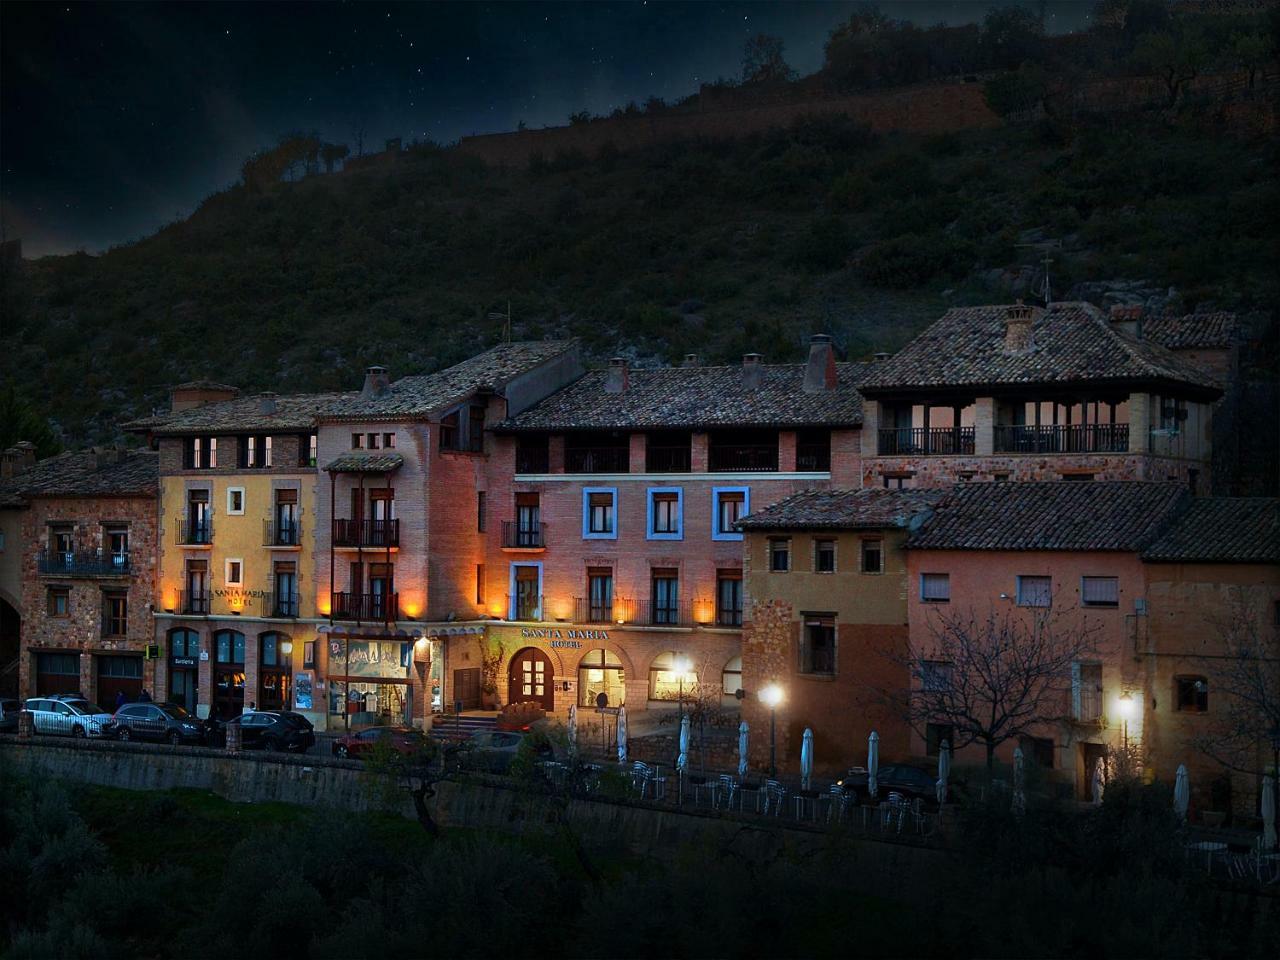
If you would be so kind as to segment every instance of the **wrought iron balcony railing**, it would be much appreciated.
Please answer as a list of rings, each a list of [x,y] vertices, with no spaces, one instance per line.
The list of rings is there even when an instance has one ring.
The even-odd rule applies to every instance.
[[[332,617],[336,619],[379,622],[392,622],[399,619],[398,593],[366,593],[334,592],[332,602]]]
[[[1129,447],[1129,424],[1085,424],[1081,425],[997,425],[994,429],[994,450],[999,453],[1126,453]]]
[[[132,572],[130,556],[127,551],[119,553],[45,551],[40,552],[38,559],[38,573],[49,575],[90,576],[126,576]]]
[[[975,428],[969,427],[930,428],[883,428],[878,431],[878,451],[880,455],[973,455],[975,447]]]
[[[376,549],[382,549],[399,546],[399,520],[392,519],[357,520],[335,519],[333,523],[333,545],[339,547],[364,547]]]
[[[531,549],[544,548],[546,544],[546,523],[521,523],[517,521],[503,521],[501,534],[502,538],[501,543],[503,548],[520,549]]]
[[[264,546],[300,546],[302,535],[301,522],[296,520],[282,523],[272,520],[264,520]]]

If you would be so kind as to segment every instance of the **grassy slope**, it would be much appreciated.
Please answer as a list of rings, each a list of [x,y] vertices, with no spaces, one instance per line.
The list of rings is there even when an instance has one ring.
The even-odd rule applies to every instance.
[[[5,291],[6,339],[0,370],[47,407],[75,441],[111,436],[117,422],[162,401],[166,385],[199,375],[279,391],[353,386],[364,364],[385,361],[398,376],[455,361],[496,341],[502,323],[484,318],[512,301],[516,336],[579,335],[598,358],[626,349],[642,359],[675,359],[687,351],[725,360],[753,348],[776,360],[798,358],[809,332],[831,330],[851,357],[896,347],[950,304],[1008,300],[1009,289],[982,279],[990,269],[1036,262],[1039,252],[1016,246],[1021,231],[1035,227],[1068,243],[1054,265],[1056,291],[1077,280],[1144,279],[1157,287],[1178,286],[1188,308],[1209,303],[1240,309],[1270,308],[1276,299],[1268,232],[1278,213],[1273,147],[1205,135],[1142,117],[1063,135],[1053,130],[1026,127],[927,139],[892,136],[871,141],[847,125],[827,123],[732,143],[685,144],[620,157],[560,158],[534,170],[490,170],[447,154],[410,154],[394,167],[312,179],[255,195],[240,188],[212,197],[190,220],[98,258],[70,257],[37,261]]]

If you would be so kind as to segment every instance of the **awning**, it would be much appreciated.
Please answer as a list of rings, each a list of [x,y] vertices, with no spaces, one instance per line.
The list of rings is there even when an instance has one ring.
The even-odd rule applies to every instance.
[[[364,455],[360,454],[349,454],[338,457],[324,468],[327,472],[358,473],[389,473],[403,465],[403,457],[397,453]]]

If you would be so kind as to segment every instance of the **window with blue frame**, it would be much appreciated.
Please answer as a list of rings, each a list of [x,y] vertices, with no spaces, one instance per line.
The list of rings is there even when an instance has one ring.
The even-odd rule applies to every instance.
[[[585,487],[583,491],[583,504],[582,533],[583,539],[617,539],[618,533],[617,510],[618,492],[616,487]]]
[[[683,540],[683,492],[681,487],[656,487],[647,489],[647,540]]]
[[[712,518],[712,539],[720,541],[739,541],[743,539],[743,534],[735,528],[735,524],[750,512],[750,492],[748,487],[714,487],[713,491]]]

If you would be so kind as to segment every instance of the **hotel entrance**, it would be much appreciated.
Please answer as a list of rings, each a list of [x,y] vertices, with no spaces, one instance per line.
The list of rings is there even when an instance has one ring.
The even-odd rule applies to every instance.
[[[512,658],[509,670],[509,680],[508,703],[535,702],[549,713],[554,711],[554,691],[553,687],[554,669],[548,656],[537,648],[525,647]]]

